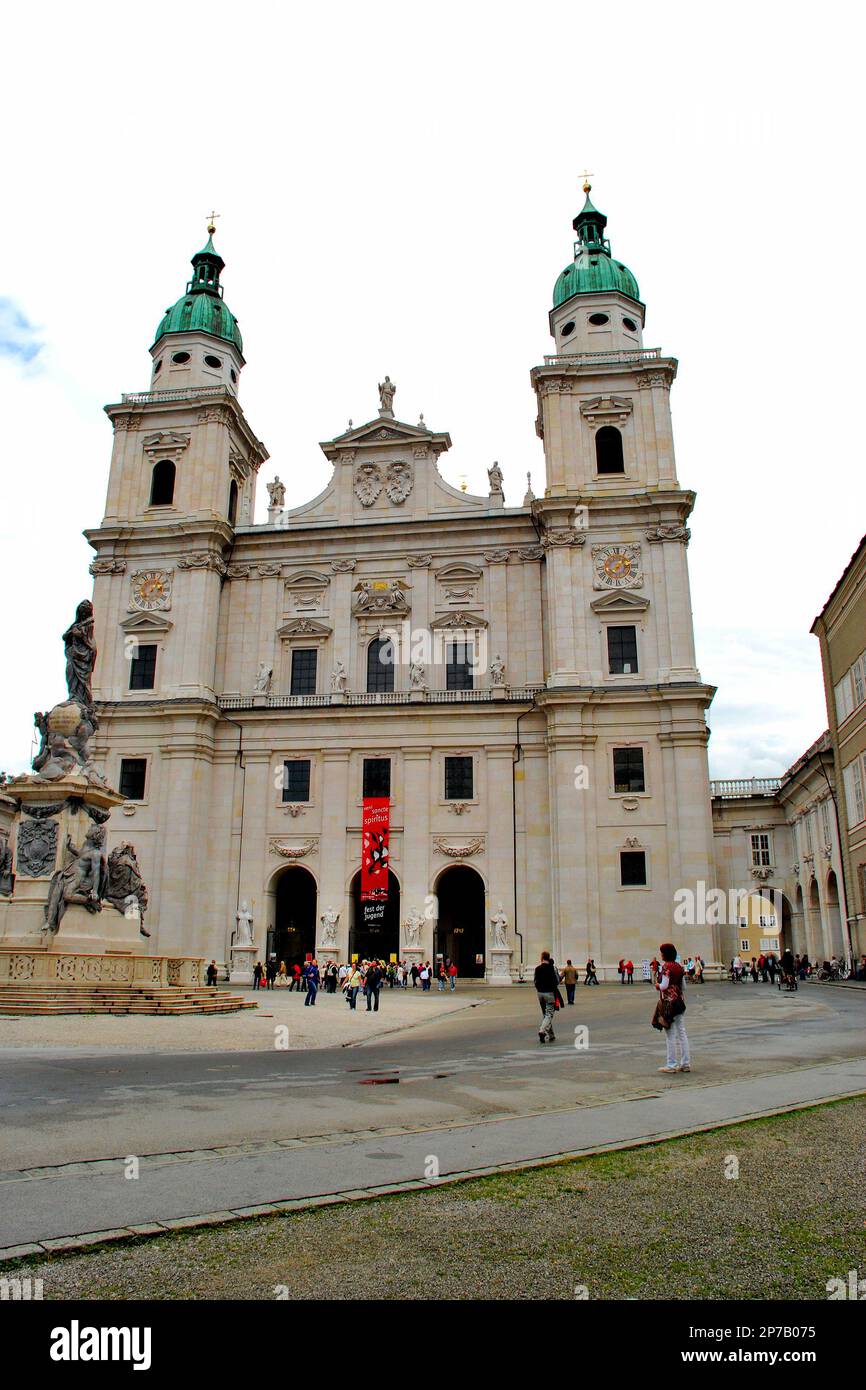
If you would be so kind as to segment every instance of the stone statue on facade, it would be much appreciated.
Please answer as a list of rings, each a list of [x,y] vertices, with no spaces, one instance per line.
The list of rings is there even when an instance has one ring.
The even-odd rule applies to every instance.
[[[236,915],[237,931],[234,946],[253,946],[253,925],[254,919],[248,908],[248,904],[243,901]]]
[[[93,702],[91,683],[93,670],[97,654],[94,637],[93,604],[88,600],[84,600],[77,607],[75,620],[63,635],[66,653],[66,679],[69,698],[86,709],[92,708]]]
[[[93,825],[86,835],[84,844],[79,851],[67,835],[66,862],[52,877],[46,905],[43,932],[57,932],[67,907],[72,904],[80,904],[93,913],[100,911],[108,884],[108,861],[105,850],[106,832],[103,825]]]
[[[7,839],[3,838],[0,842],[0,896],[8,897],[12,895],[13,885],[13,874],[12,870],[13,858],[11,847]]]
[[[348,679],[345,667],[341,660],[336,660],[331,676],[331,691],[334,693],[345,693],[347,690]]]
[[[49,715],[37,711],[34,715],[34,723],[40,735],[41,745],[32,762],[33,770],[46,780],[58,780],[74,772],[81,764],[66,735],[58,731],[49,729]]]
[[[279,475],[275,475],[274,480],[266,485],[269,497],[269,510],[279,510],[284,508],[285,502],[285,486],[279,477]]]
[[[407,946],[416,947],[420,945],[421,937],[424,924],[424,915],[417,909],[413,909],[407,916],[405,920],[404,925]]]
[[[490,495],[502,494],[504,478],[498,462],[494,461],[493,465],[488,469],[489,491]]]
[[[273,668],[268,666],[265,662],[260,662],[253,689],[255,694],[266,694],[270,693],[273,672]]]
[[[500,655],[498,653],[494,658],[490,665],[490,670],[492,686],[505,686],[505,666]]]
[[[386,375],[383,383],[379,383],[378,388],[380,399],[380,415],[384,415],[393,416],[393,403],[396,390],[396,385],[390,381],[390,377]]]
[[[425,679],[426,669],[424,663],[417,661],[410,662],[409,675],[410,684],[413,689],[425,690],[427,687]]]
[[[327,947],[335,946],[337,942],[337,934],[340,912],[329,906],[321,915],[322,937],[322,944]]]
[[[503,905],[499,903],[496,912],[491,919],[491,924],[494,931],[494,943],[496,947],[504,948],[507,947],[507,942],[508,918],[503,909]]]

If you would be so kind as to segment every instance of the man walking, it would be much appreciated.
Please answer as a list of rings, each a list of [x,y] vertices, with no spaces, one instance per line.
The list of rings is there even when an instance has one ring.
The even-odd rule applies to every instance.
[[[540,1043],[553,1042],[555,1038],[553,1027],[556,993],[560,981],[548,951],[542,951],[539,964],[534,971],[534,984],[544,1016],[538,1034]]]
[[[315,1005],[319,984],[319,972],[317,963],[314,959],[309,962],[305,968],[305,975],[307,988],[304,1002],[305,1006],[310,1005]]]
[[[567,1000],[568,1005],[573,1005],[575,997],[575,987],[578,980],[578,970],[574,966],[571,959],[567,959],[565,967],[562,973],[562,978],[566,988]]]
[[[586,963],[586,972],[584,985],[598,985],[599,983],[593,958],[589,958]]]
[[[382,973],[378,963],[374,960],[369,964],[365,979],[365,990],[367,1001],[367,1011],[379,1011],[379,996],[382,980]],[[373,1000],[376,1001],[373,1009]]]

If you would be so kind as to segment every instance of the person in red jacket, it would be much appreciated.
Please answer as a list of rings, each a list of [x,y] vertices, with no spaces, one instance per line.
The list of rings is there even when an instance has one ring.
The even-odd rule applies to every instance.
[[[456,964],[452,961],[448,968],[448,973],[450,981],[450,988],[451,992],[454,992],[456,988],[457,973],[458,973]]]
[[[625,965],[625,970],[628,984],[633,984],[634,969],[634,965],[632,961],[628,960]]]

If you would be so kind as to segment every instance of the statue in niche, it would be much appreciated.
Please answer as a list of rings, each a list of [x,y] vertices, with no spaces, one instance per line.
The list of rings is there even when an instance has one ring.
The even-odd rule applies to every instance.
[[[100,911],[108,886],[108,859],[105,851],[106,831],[103,825],[93,825],[88,831],[81,849],[77,849],[67,835],[66,862],[52,877],[45,912],[44,932],[56,933],[69,904],[80,904],[93,913]]]
[[[383,383],[379,383],[378,388],[380,399],[380,414],[393,415],[393,403],[396,390],[396,385],[390,381],[390,377],[386,374],[385,378]]]
[[[237,929],[234,946],[253,946],[253,925],[254,919],[249,910],[247,902],[243,901],[236,915]]]
[[[507,941],[508,919],[500,902],[497,907],[497,911],[491,919],[491,924],[494,930],[494,945],[501,948],[507,948]]]

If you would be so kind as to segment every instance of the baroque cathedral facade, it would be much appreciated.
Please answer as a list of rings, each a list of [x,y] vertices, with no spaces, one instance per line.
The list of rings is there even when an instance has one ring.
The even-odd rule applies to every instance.
[[[260,957],[450,955],[462,974],[506,982],[529,971],[545,947],[561,962],[651,956],[670,932],[676,890],[714,877],[706,716],[713,693],[696,668],[687,556],[693,495],[677,477],[669,407],[678,362],[643,341],[645,310],[634,275],[615,257],[586,185],[586,202],[575,220],[574,257],[556,281],[549,321],[554,351],[531,371],[546,469],[544,493],[506,507],[498,465],[490,468],[488,496],[466,494],[444,481],[437,460],[450,446],[449,434],[398,419],[394,384],[385,377],[375,418],[321,445],[334,473],[321,495],[288,509],[279,477],[268,484],[268,521],[254,523],[258,478],[268,456],[240,406],[243,340],[221,289],[222,260],[210,239],[193,258],[193,278],[156,330],[150,387],[107,407],[114,437],[105,518],[90,532],[98,656],[93,691],[100,722],[95,751],[125,803],[112,817],[109,839],[133,839],[150,895],[148,922],[155,952],[230,960],[240,921]],[[371,797],[387,803],[390,823],[388,899],[374,912],[359,892],[364,802]],[[716,959],[709,927],[679,929],[679,948]]]

